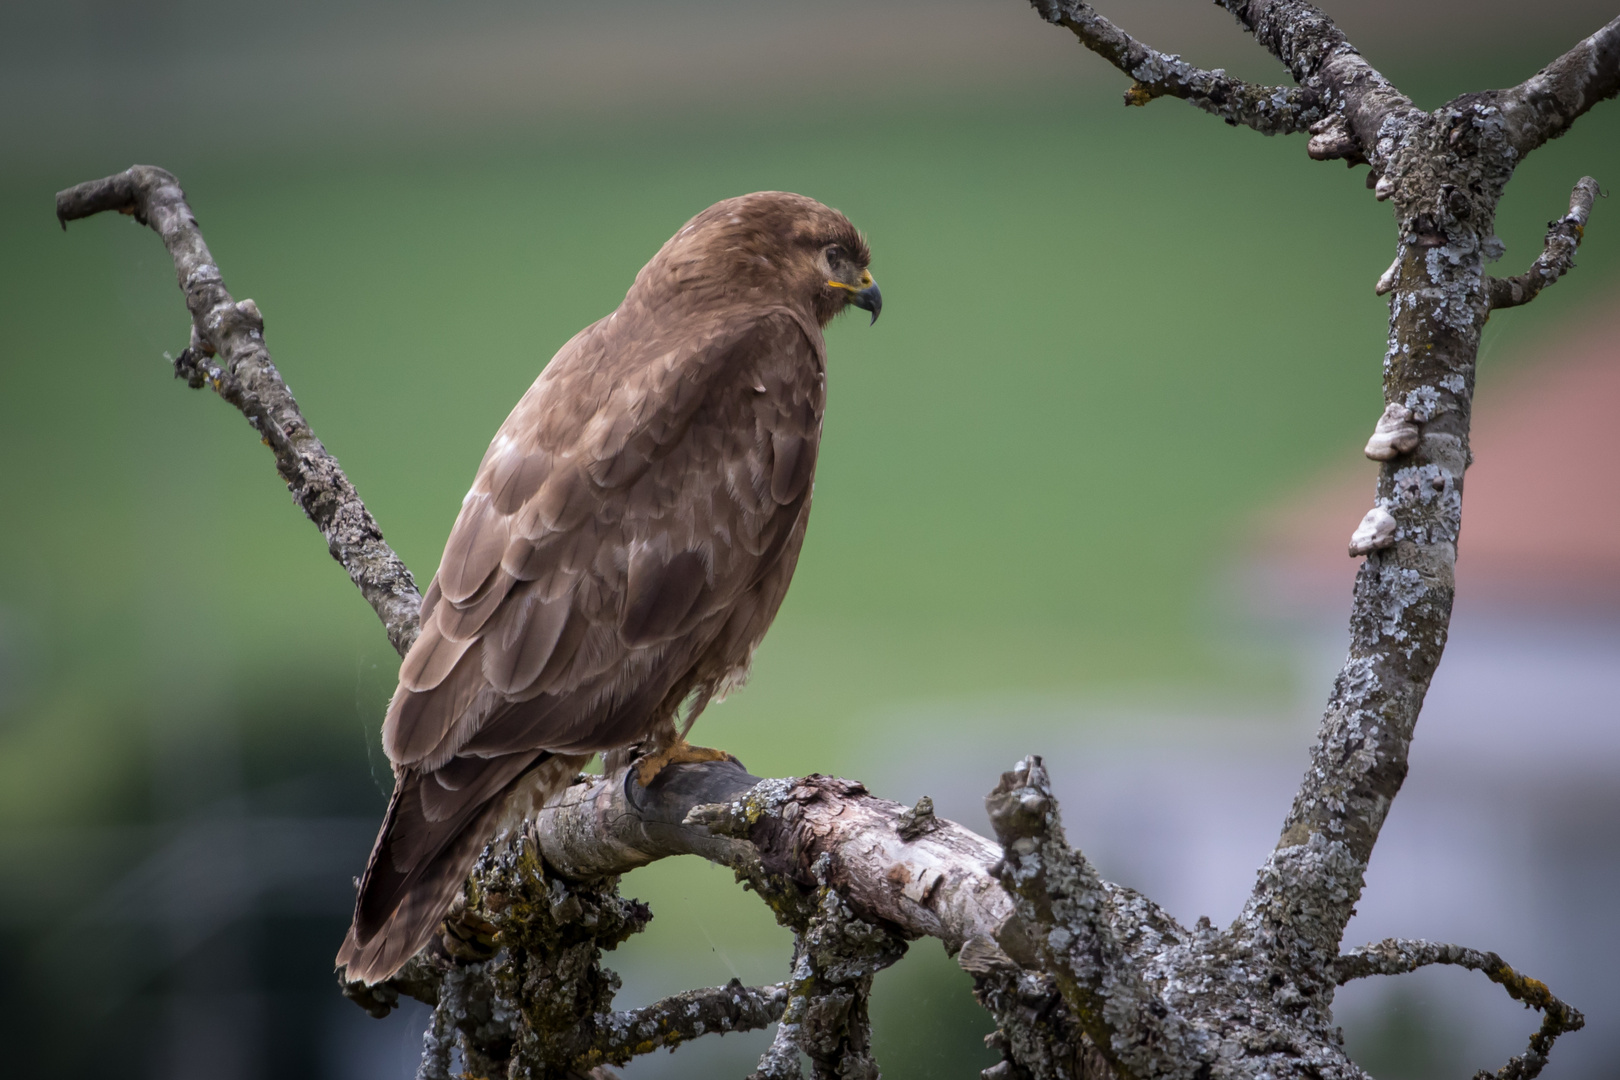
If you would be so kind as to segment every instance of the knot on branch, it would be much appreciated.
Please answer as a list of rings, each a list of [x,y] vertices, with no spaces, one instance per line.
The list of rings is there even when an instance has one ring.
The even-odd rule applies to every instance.
[[[941,828],[941,821],[935,816],[933,800],[928,796],[922,796],[913,807],[900,815],[896,831],[901,838],[909,842],[936,831]]]

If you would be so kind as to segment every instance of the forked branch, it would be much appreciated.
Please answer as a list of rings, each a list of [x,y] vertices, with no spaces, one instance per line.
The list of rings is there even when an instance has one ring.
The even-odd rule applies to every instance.
[[[387,544],[377,524],[337,462],[311,430],[265,347],[263,317],[253,300],[233,301],[176,178],[161,168],[137,165],[122,173],[66,189],[56,195],[56,214],[61,224],[110,210],[129,215],[158,233],[170,253],[193,323],[190,343],[174,361],[176,374],[197,389],[206,383],[243,414],[275,455],[277,469],[297,504],[320,531],[333,558],[341,564],[382,621],[392,646],[403,655],[416,636],[421,598],[410,571]]]
[[[1414,112],[1413,102],[1367,62],[1326,15],[1305,0],[1215,0],[1288,69],[1302,88],[1317,94],[1326,110],[1342,116],[1347,134],[1354,139],[1363,157],[1373,164],[1375,172],[1382,172],[1387,149],[1381,145],[1380,130],[1386,117]]]

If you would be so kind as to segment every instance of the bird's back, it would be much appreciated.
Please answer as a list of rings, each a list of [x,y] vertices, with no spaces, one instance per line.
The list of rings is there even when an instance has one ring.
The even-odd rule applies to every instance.
[[[423,604],[420,636],[406,657],[384,726],[384,745],[396,769],[396,790],[360,890],[354,926],[339,959],[351,979],[384,979],[424,944],[468,872],[507,798],[544,765],[549,787],[565,784],[586,755],[635,743],[666,724],[687,695],[721,692],[739,680],[783,598],[803,540],[826,388],[820,328],[785,306],[680,313],[647,305],[633,291],[621,309],[569,341],[507,418],[480,466]]]

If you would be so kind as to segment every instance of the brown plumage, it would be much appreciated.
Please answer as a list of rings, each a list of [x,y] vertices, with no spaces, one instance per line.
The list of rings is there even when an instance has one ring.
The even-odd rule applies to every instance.
[[[804,538],[826,394],[824,324],[851,302],[876,314],[880,302],[863,240],[843,215],[803,196],[767,191],[724,201],[694,217],[643,267],[620,307],[564,345],[506,419],[484,457],[423,602],[420,636],[406,655],[382,730],[396,786],[359,890],[353,926],[336,960],[349,978],[375,982],[389,977],[429,940],[488,839],[563,787],[590,754],[642,742],[664,748],[676,742],[673,716],[687,698],[696,710],[740,680],[785,594]]]

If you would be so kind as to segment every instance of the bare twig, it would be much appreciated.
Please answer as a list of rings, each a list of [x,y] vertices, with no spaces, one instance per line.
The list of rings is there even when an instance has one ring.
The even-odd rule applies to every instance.
[[[1358,948],[1340,957],[1334,967],[1338,984],[1375,975],[1400,975],[1434,964],[1454,965],[1481,972],[1504,988],[1509,996],[1544,1014],[1540,1028],[1530,1038],[1526,1055],[1514,1057],[1495,1074],[1479,1071],[1475,1080],[1530,1080],[1541,1072],[1554,1041],[1562,1034],[1583,1028],[1584,1015],[1552,994],[1544,983],[1517,972],[1493,952],[1485,952],[1454,945],[1394,938]]]
[[[1567,214],[1549,223],[1544,248],[1527,272],[1508,278],[1489,278],[1488,285],[1491,310],[1513,307],[1528,303],[1536,297],[1543,288],[1554,283],[1572,268],[1593,203],[1600,193],[1597,181],[1591,177],[1583,177],[1573,188]]]
[[[1204,70],[1187,63],[1177,56],[1161,53],[1136,40],[1082,0],[1035,0],[1035,7],[1045,20],[1068,28],[1088,48],[1135,80],[1125,94],[1126,105],[1145,105],[1156,97],[1167,96],[1182,99],[1235,125],[1241,124],[1268,135],[1304,132],[1325,117],[1324,109],[1312,91],[1296,87],[1263,86],[1228,77],[1223,70]]]
[[[1502,110],[1513,147],[1521,157],[1568,130],[1574,121],[1596,104],[1620,93],[1620,16],[1616,18],[1523,83],[1492,95]]]
[[[176,178],[161,168],[137,165],[124,172],[64,190],[56,196],[56,214],[65,230],[67,222],[110,210],[128,214],[159,233],[171,255],[193,322],[192,342],[175,361],[176,374],[195,388],[207,384],[243,413],[275,455],[277,467],[295,502],[323,534],[329,549],[382,620],[392,644],[402,655],[416,636],[421,598],[410,572],[383,539],[381,531],[338,464],[311,431],[263,343],[263,319],[253,300],[233,301]]]
[[[600,1051],[607,1061],[623,1062],[656,1049],[670,1049],[703,1035],[756,1030],[780,1020],[790,998],[786,982],[753,988],[734,979],[723,987],[691,990],[668,997],[642,1008],[616,1013],[599,1025],[603,1032]]]

